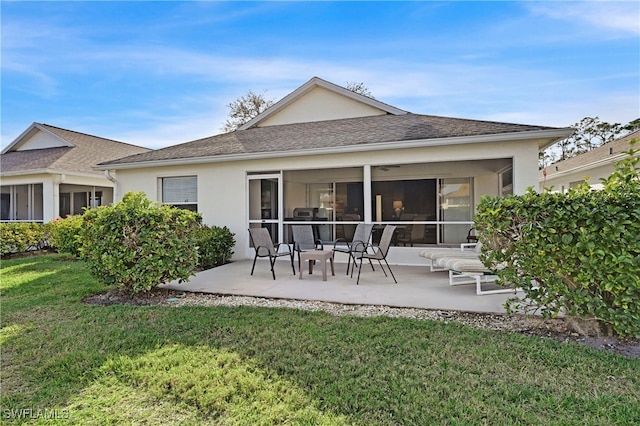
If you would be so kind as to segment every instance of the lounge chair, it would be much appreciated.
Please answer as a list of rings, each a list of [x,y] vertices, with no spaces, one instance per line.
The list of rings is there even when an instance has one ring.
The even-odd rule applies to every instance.
[[[515,292],[518,289],[512,289],[482,290],[482,283],[494,282],[497,277],[495,272],[502,267],[499,265],[492,270],[488,269],[480,259],[480,253],[482,245],[480,242],[472,244],[466,243],[461,244],[461,250],[422,250],[419,255],[432,261],[430,267],[432,272],[438,270],[447,270],[449,274],[449,284],[453,285],[469,284],[476,283],[476,294],[480,295]],[[472,250],[464,250],[471,246]]]
[[[422,250],[419,254],[420,256],[430,260],[430,272],[445,270],[446,269],[437,263],[436,261],[441,258],[454,258],[475,259],[479,260],[482,244],[480,243],[475,243],[470,247],[468,243],[463,243],[460,250],[451,249],[431,250]],[[465,248],[470,248],[470,250],[465,250]]]
[[[482,290],[482,283],[486,283],[495,282],[497,278],[496,271],[500,269],[502,265],[498,265],[493,269],[488,269],[481,260],[470,258],[443,257],[435,260],[438,265],[449,271],[449,284],[453,286],[456,285],[476,283],[476,295],[482,295],[504,293],[514,293],[519,290],[516,288],[506,288],[491,290]]]
[[[269,259],[272,274],[274,281],[276,278],[274,268],[275,262],[278,257],[289,256],[293,273],[295,276],[294,259],[294,255],[289,244],[281,243],[274,245],[269,232],[267,228],[249,228],[251,243],[255,249],[255,255],[251,271],[251,276],[253,274],[257,258],[260,257],[268,257]],[[286,247],[288,251],[280,251],[280,247]]]
[[[392,276],[395,283],[398,283],[386,259],[396,226],[392,225],[386,225],[383,231],[378,247],[373,247],[374,253],[367,252],[367,245],[360,245],[356,247],[353,253],[354,257],[354,265],[351,275],[353,275],[353,270],[355,268],[358,258],[360,261],[358,270],[357,283],[358,285],[363,261],[364,259],[375,260],[379,262],[381,268],[386,276],[388,276],[381,262],[384,261]]]

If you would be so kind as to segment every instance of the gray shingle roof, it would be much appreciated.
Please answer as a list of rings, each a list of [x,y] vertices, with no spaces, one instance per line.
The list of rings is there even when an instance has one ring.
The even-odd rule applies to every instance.
[[[93,166],[100,162],[107,161],[131,155],[150,151],[149,149],[137,146],[90,135],[43,124],[35,123],[35,125],[41,127],[72,144],[74,147],[59,147],[27,150],[21,151],[10,151],[1,155],[1,173],[6,174],[20,172],[39,171],[43,170],[71,172],[94,174],[102,174],[102,172],[94,170]]]
[[[426,115],[406,114],[364,117],[251,128],[209,137],[133,156],[102,163],[101,165],[131,164],[144,162],[244,154],[271,153],[310,149],[343,147],[390,142],[399,142],[424,139],[433,139],[511,133],[557,129],[550,127],[515,124],[443,117]]]

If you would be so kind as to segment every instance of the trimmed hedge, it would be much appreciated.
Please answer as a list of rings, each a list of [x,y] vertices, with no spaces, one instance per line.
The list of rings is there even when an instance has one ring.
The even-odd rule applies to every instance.
[[[5,255],[41,249],[48,247],[49,243],[47,237],[47,232],[48,226],[44,224],[29,222],[18,222],[14,223],[0,223],[0,255]]]
[[[80,249],[81,243],[79,239],[79,235],[83,224],[83,219],[82,215],[74,215],[63,218],[58,218],[50,222],[49,223],[49,239],[51,244],[57,251],[71,254],[76,257],[80,257]]]
[[[531,189],[523,196],[495,197],[484,197],[479,204],[475,224],[482,246],[482,257],[487,266],[502,264],[507,266],[497,272],[502,283],[522,288],[526,292],[527,300],[513,299],[506,304],[509,310],[540,311],[544,316],[552,317],[561,313],[583,319],[592,319],[601,324],[606,332],[640,337],[640,174],[637,167],[640,160],[632,155],[640,151],[631,149],[627,158],[616,164],[616,170],[604,183],[603,190],[592,191],[586,183],[565,193],[536,193]]]
[[[197,232],[197,237],[196,237],[199,255],[199,267],[202,269],[208,269],[228,263],[233,253],[233,248],[235,244],[234,234],[226,227],[222,227],[201,225]]]

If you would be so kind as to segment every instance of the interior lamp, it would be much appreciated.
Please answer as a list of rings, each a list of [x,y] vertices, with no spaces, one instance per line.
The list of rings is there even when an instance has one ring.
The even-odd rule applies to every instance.
[[[399,218],[402,212],[403,208],[403,202],[400,200],[395,200],[397,201],[393,201],[393,208],[395,212],[396,217]]]

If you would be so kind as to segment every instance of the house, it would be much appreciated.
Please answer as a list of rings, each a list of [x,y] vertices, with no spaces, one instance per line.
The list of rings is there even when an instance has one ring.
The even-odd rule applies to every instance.
[[[314,77],[236,131],[101,163],[96,168],[117,175],[116,188],[119,195],[132,191],[143,191],[153,200],[199,211],[207,224],[229,227],[236,235],[235,259],[252,258],[247,228],[267,227],[275,241],[291,241],[289,225],[303,221],[313,225],[319,238],[329,241],[349,235],[358,222],[375,223],[376,229],[393,222],[404,235],[411,235],[411,244],[393,249],[389,259],[398,263],[411,263],[418,258],[416,251],[422,246],[456,244],[466,239],[477,204],[483,195],[501,195],[525,192],[527,187],[538,185],[538,152],[572,133],[572,129],[463,119],[414,114]],[[421,232],[406,232],[414,226],[420,226]]]
[[[539,191],[550,189],[555,192],[566,192],[569,188],[579,185],[586,180],[592,188],[597,189],[602,187],[601,180],[610,176],[615,169],[614,164],[627,156],[625,152],[631,149],[630,142],[635,139],[640,139],[640,129],[627,135],[589,151],[568,159],[557,162],[545,168],[539,172]],[[640,157],[640,152],[635,154]],[[635,147],[640,148],[640,144]]]
[[[93,168],[97,163],[148,151],[148,149],[136,146],[39,123],[34,123],[28,128],[0,153],[1,205],[1,221],[12,221],[48,222],[59,216],[82,213],[84,207],[93,207],[110,203],[115,199],[113,178],[107,173]]]

